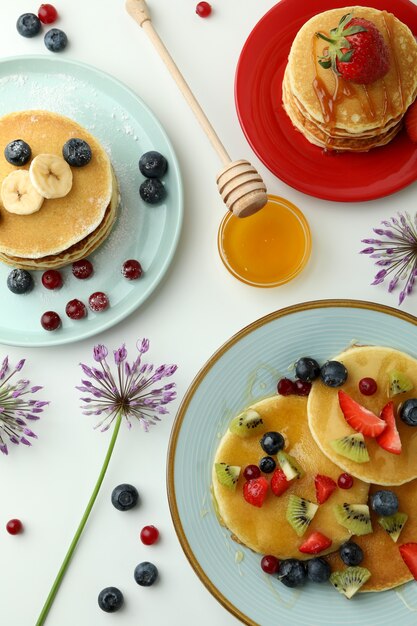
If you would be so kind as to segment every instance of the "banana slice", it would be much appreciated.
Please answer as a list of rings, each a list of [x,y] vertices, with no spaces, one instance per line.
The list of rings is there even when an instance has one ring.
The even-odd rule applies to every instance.
[[[28,171],[18,169],[11,172],[3,181],[1,188],[1,200],[4,207],[8,212],[20,215],[27,215],[36,212],[41,208],[44,198],[32,185]]]
[[[60,156],[52,154],[40,154],[32,160],[30,167],[29,173],[32,184],[39,193],[45,198],[50,199],[63,197],[67,195],[71,189],[72,185],[72,172],[70,167],[66,161]]]

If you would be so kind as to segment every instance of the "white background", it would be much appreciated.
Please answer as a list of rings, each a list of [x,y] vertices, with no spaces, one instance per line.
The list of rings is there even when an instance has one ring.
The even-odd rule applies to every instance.
[[[12,363],[26,356],[25,374],[33,383],[45,385],[41,397],[52,401],[36,428],[39,439],[32,448],[13,448],[9,456],[0,459],[0,623],[5,626],[33,626],[89,497],[110,438],[92,430],[93,419],[81,415],[76,387],[80,378],[79,361],[91,363],[92,345],[98,340],[114,349],[124,341],[133,352],[137,337],[151,339],[150,357],[155,363],[176,362],[179,400],[208,357],[235,332],[255,319],[282,307],[313,299],[330,298],[365,299],[396,306],[397,296],[388,294],[383,286],[369,287],[375,270],[369,259],[359,255],[361,237],[370,236],[373,227],[399,210],[416,211],[416,185],[383,200],[351,205],[326,202],[299,193],[270,174],[251,151],[240,128],[235,111],[233,89],[235,68],[243,43],[260,17],[274,5],[274,0],[212,0],[213,14],[206,20],[195,15],[196,0],[149,0],[154,23],[233,159],[248,158],[260,171],[270,192],[288,198],[304,212],[311,226],[313,246],[310,264],[296,280],[280,288],[262,290],[243,285],[226,272],[217,254],[217,229],[225,210],[216,188],[215,177],[221,166],[217,157],[146,36],[125,11],[122,0],[56,0],[62,18],[56,25],[66,31],[71,44],[61,56],[90,63],[122,80],[137,93],[156,114],[169,135],[178,156],[185,184],[185,217],[178,249],[167,275],[150,299],[126,320],[99,337],[60,348],[30,349],[1,346],[0,358],[8,353]],[[123,425],[105,482],[73,560],[47,621],[52,626],[99,626],[103,625],[180,626],[231,626],[238,623],[206,590],[183,555],[172,523],[166,497],[166,453],[177,402],[162,423],[146,436],[138,427],[129,432]],[[0,50],[1,57],[23,54],[52,54],[44,48],[42,37],[27,40],[18,35],[14,25],[19,14],[39,8],[34,0],[1,3]],[[121,482],[135,483],[141,495],[141,506],[128,513],[117,512],[110,503],[111,489]],[[97,607],[98,591],[109,584],[122,588],[126,602],[124,610],[111,616]],[[144,560],[154,561],[160,569],[160,583],[149,589],[139,588],[133,580],[134,565]],[[142,546],[137,535],[144,524],[155,524],[162,534],[159,543],[151,547]],[[24,521],[25,533],[15,538],[6,534],[5,523],[14,516]],[[416,313],[416,293],[401,308]]]

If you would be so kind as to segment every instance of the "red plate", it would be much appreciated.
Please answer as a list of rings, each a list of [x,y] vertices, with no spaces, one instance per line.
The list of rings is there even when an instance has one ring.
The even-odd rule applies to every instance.
[[[328,200],[347,202],[370,200],[388,195],[405,187],[417,179],[417,145],[411,142],[404,131],[385,147],[358,154],[326,152],[308,142],[300,132],[296,131],[282,106],[282,80],[292,42],[299,29],[306,21],[319,12],[317,0],[281,0],[258,23],[249,36],[242,50],[236,71],[235,90],[235,99],[238,116],[243,130],[252,148],[268,169],[287,184],[307,194]],[[417,6],[408,0],[367,0],[365,5],[392,12],[417,35]],[[323,0],[319,3],[321,11],[348,6],[346,0]]]

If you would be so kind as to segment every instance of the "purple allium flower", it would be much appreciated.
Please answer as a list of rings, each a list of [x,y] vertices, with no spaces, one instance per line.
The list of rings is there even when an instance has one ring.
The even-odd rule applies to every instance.
[[[10,382],[13,376],[23,368],[25,361],[24,359],[20,360],[13,370],[9,371],[9,365],[8,358],[6,355],[0,367],[0,451],[4,454],[8,454],[7,442],[30,446],[31,444],[28,438],[37,438],[36,434],[28,426],[27,421],[34,421],[39,419],[39,413],[43,413],[43,407],[50,403],[27,398],[28,394],[34,393],[43,388],[40,386],[29,387],[30,381],[26,379],[19,379],[13,384]]]
[[[84,364],[80,364],[84,375],[88,376],[90,380],[82,380],[77,389],[92,396],[82,397],[81,401],[89,405],[83,406],[85,415],[92,415],[103,416],[94,428],[100,428],[102,432],[108,430],[118,414],[123,415],[130,429],[131,419],[136,418],[146,431],[160,419],[160,415],[168,413],[164,406],[176,398],[175,383],[159,384],[157,388],[153,386],[163,379],[172,376],[177,369],[177,365],[161,365],[154,369],[153,365],[141,363],[142,356],[150,348],[148,339],[137,340],[136,346],[139,353],[131,363],[127,362],[128,353],[124,344],[114,352],[115,373],[112,372],[107,360],[108,350],[104,345],[96,345],[93,350],[93,357],[101,368],[91,367]]]
[[[398,219],[393,217],[380,223],[387,228],[373,228],[374,233],[381,237],[381,239],[365,239],[361,242],[368,245],[359,253],[369,255],[371,259],[376,259],[375,264],[379,268],[371,285],[381,284],[389,278],[388,289],[389,293],[397,288],[398,284],[402,282],[402,289],[399,295],[399,306],[403,302],[406,296],[411,294],[417,277],[417,214],[412,218],[407,212],[403,213],[398,212]]]

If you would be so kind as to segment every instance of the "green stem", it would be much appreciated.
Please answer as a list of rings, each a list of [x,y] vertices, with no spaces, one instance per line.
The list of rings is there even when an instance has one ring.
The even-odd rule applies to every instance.
[[[105,476],[118,434],[121,422],[121,413],[119,413],[116,419],[108,450],[95,486],[82,518],[60,568],[44,605],[35,626],[41,626],[44,624],[69,564],[94,504]]]

